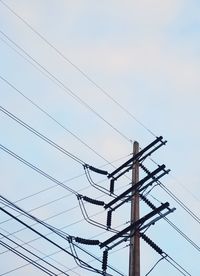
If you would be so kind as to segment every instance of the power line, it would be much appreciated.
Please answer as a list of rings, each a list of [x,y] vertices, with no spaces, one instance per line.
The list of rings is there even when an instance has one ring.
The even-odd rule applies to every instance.
[[[191,192],[191,190],[186,187],[183,183],[174,176],[171,174],[169,174],[169,177],[174,180],[178,185],[179,183],[179,186],[192,196],[196,201],[200,202],[200,200],[195,194]],[[160,165],[154,160],[155,159],[149,157],[149,158],[152,162],[158,166]]]
[[[4,229],[0,227],[0,229],[7,233],[7,236],[4,235],[5,238],[8,239],[10,239],[7,237],[12,236],[18,240],[22,242],[22,244],[18,245],[13,249],[15,249],[22,246],[27,245],[38,252],[39,253],[43,255],[43,258],[41,259],[45,259],[49,258],[50,259],[59,265],[62,265],[65,269],[69,270],[69,268],[65,265],[56,260],[57,259],[52,258],[52,255],[54,255],[59,252],[61,251],[56,251],[56,253],[47,255],[40,250],[35,247],[31,245],[27,242],[25,242],[21,239],[18,237],[14,235],[11,235],[11,233]],[[17,270],[22,268],[28,265],[28,264],[24,265],[23,265],[15,269],[14,271]],[[42,258],[38,257],[36,261],[38,261]],[[75,272],[74,273],[80,276],[81,275]],[[13,271],[12,269],[9,273],[12,272],[13,272]],[[67,272],[66,270],[64,273]],[[8,274],[8,273],[7,271],[6,274]],[[2,253],[0,253],[0,254],[4,254]],[[5,252],[7,252],[6,250]]]
[[[36,241],[37,240],[41,238],[42,237],[37,237],[39,238],[36,238],[27,242],[25,242],[21,245],[26,245]],[[17,238],[18,239],[14,234],[15,234],[21,231],[26,229],[27,228],[22,228],[24,229],[21,229],[13,233],[11,233],[7,236],[13,236]],[[105,231],[92,237],[89,239],[93,239],[107,232],[108,231]],[[33,227],[34,226],[39,222],[36,218],[37,222],[29,226]],[[58,232],[58,229],[56,229],[56,234],[62,233],[59,231],[61,230],[60,228]],[[14,210],[16,209],[14,208],[13,208],[9,205],[4,205],[6,206]],[[51,235],[53,232],[50,232],[46,234],[46,236]],[[123,225],[125,224],[120,224],[120,225],[115,228],[118,228]],[[63,232],[64,238],[67,234]],[[40,221],[45,227],[45,225],[48,226],[45,224],[42,223],[44,222]],[[5,251],[3,252],[0,253],[3,254],[7,252]],[[47,218],[47,219],[43,220],[44,221],[51,218]],[[62,229],[66,228],[66,227],[65,225]],[[115,269],[111,266],[108,267],[112,267],[110,268]],[[4,228],[3,231],[6,231]],[[16,206],[13,204],[12,202],[13,206]],[[18,209],[18,211],[16,210],[18,213],[19,211]],[[19,216],[15,216],[16,218]],[[34,218],[34,217],[32,219],[36,220]],[[20,209],[21,208],[16,208],[19,209]],[[9,202],[11,203],[10,200]],[[27,211],[26,213],[28,214]],[[124,274],[119,274],[122,275]],[[95,213],[94,215],[96,215]],[[52,229],[50,230],[52,231]],[[68,270],[67,271],[68,273]]]
[[[37,192],[24,197],[19,199],[13,202],[15,203],[15,204],[19,202],[23,201],[37,195],[50,190],[51,189],[59,186],[57,184],[52,186],[41,190]],[[44,204],[31,209],[31,210],[28,211],[31,212],[48,205],[56,202],[64,198],[66,198],[72,195],[72,193],[71,193],[69,194],[68,194],[48,202]],[[64,183],[69,182],[80,177],[84,176],[85,174],[83,173],[63,181],[61,182]],[[90,186],[92,185],[88,185],[88,186],[82,188],[76,191],[78,192],[78,193],[86,190],[92,187]],[[113,164],[113,163],[122,159],[128,156],[126,155],[111,162],[108,164]],[[9,218],[8,220],[0,221],[0,225],[10,220]],[[69,210],[80,207],[78,206],[80,205],[75,205],[75,206],[70,208]],[[118,187],[117,191],[126,186]],[[94,199],[98,199],[103,196],[98,196],[98,197]],[[99,183],[102,182],[101,180]]]
[[[193,219],[200,224],[200,218],[191,211],[179,198],[178,200],[178,197],[173,194],[164,184],[160,182],[160,187],[172,198],[180,205],[178,206],[181,206]]]
[[[4,242],[0,240],[0,245],[1,245],[6,248],[10,251],[13,252],[13,253],[26,261],[31,264],[43,271],[45,273],[49,275],[50,276],[54,276],[57,274],[53,274],[49,271],[48,271],[42,266],[36,262],[29,258],[25,255],[13,248]],[[15,271],[15,269],[12,270],[8,272],[6,272],[0,275],[2,276]]]
[[[61,182],[51,176],[40,169],[24,159],[8,149],[4,146],[0,144],[0,149],[1,149],[21,162],[37,172],[48,179],[54,182],[65,189],[77,196],[78,201],[80,196],[75,190],[74,190],[65,185]],[[80,206],[81,210],[84,217],[89,223],[90,221],[89,216],[87,220],[82,210],[81,205]],[[101,227],[103,227],[99,225],[101,224],[95,224],[96,226]],[[110,231],[113,231],[111,228]],[[85,214],[87,214],[86,212]]]
[[[168,218],[164,217],[162,218],[178,233],[188,242],[198,251],[200,251],[200,247],[192,240],[182,231],[171,221]],[[148,204],[150,207],[150,204],[151,204],[151,208],[154,209],[154,205],[152,203]],[[151,195],[154,199],[161,203],[162,203],[153,196]]]
[[[71,65],[78,71],[91,83],[108,98],[114,103],[122,110],[127,114],[135,121],[139,124],[145,129],[152,135],[155,137],[157,136],[139,120],[127,109],[123,106],[116,100],[104,89],[98,84],[87,74],[78,66],[62,53],[56,46],[51,43],[38,31],[29,23],[18,14],[9,6],[2,1],[0,2],[9,10],[19,19],[30,29],[38,36],[50,47],[60,56],[68,63]]]
[[[46,111],[43,109],[37,104],[29,98],[12,84],[6,79],[0,75],[0,79],[3,81],[14,90],[23,97],[34,106],[49,118],[62,128],[68,133],[71,135],[82,144],[85,146],[98,156],[107,163],[112,165],[112,167],[116,168],[113,164],[101,155],[95,150],[91,147],[78,136],[71,131],[65,126],[57,120]]]
[[[97,155],[105,161],[108,162],[110,161],[107,160],[93,149],[81,139],[75,134],[72,132],[57,120],[47,112],[38,105],[13,85],[6,79],[0,75],[0,79],[6,83],[14,90],[23,97],[34,106],[39,110],[53,121],[62,128],[68,133],[71,135],[88,148]]]
[[[86,265],[86,267],[87,267],[98,273],[101,273],[98,271],[99,270],[92,267],[79,258],[80,257],[75,256],[70,252],[63,247],[58,244],[45,236],[45,235],[36,230],[30,226],[29,225],[18,218],[17,218],[9,212],[4,209],[1,207],[0,206],[0,210],[14,219],[26,227],[33,232],[41,237],[45,240],[47,241],[69,255],[70,256],[80,261],[82,261],[80,262]],[[54,233],[58,234],[52,227],[51,231],[56,232]],[[42,224],[46,227],[48,226],[46,225]],[[67,240],[66,238],[65,240]],[[38,219],[37,220],[38,222]]]
[[[67,234],[65,232],[64,235],[60,233],[61,232],[57,229],[56,229],[48,224],[47,224],[33,216],[28,213],[19,207],[17,206],[7,199],[1,196],[2,199],[8,203],[7,207],[8,207],[17,211],[21,213],[21,212],[26,216],[47,228],[62,238],[66,241],[66,239],[69,243],[68,236],[69,238],[72,237]],[[48,238],[46,234],[45,236],[36,230],[31,226],[19,219],[15,216],[13,215],[9,212],[4,209],[5,208],[0,207],[1,212],[2,211],[17,221],[23,225],[27,228],[31,230],[38,235],[51,243],[61,249],[65,252],[74,257],[78,260],[80,260],[79,257],[76,257],[71,253],[62,247],[58,246],[59,245]],[[95,258],[95,259],[99,261],[99,259],[84,249],[77,245],[74,245],[78,248],[84,252]],[[93,268],[96,272],[101,274],[98,269]],[[122,274],[118,272],[120,275],[124,275]],[[86,263],[82,261],[80,261],[83,263]],[[111,267],[109,267],[112,269],[115,269]]]
[[[74,205],[76,206],[70,207],[70,209],[65,210],[59,213],[53,215],[44,219],[43,220],[43,221],[47,221],[53,218],[68,212],[79,207],[79,205]],[[70,224],[64,226],[60,229],[58,230],[60,231],[65,235],[67,234],[61,230],[63,230],[67,228],[77,224],[84,221],[84,217],[83,219],[77,220],[74,222]],[[27,228],[22,228],[10,234],[11,235],[13,235],[22,231],[26,229]],[[105,211],[101,211],[101,212],[96,213],[90,216],[93,217],[94,217],[104,212]],[[93,239],[102,234],[99,234],[94,236],[90,239]],[[38,238],[31,241],[29,242],[32,242],[37,240],[40,238]],[[35,226],[37,223],[37,222],[33,224],[30,226]],[[8,220],[2,221],[2,223],[1,224],[8,221],[9,219]],[[101,233],[103,234],[107,232],[108,231],[105,231]],[[118,190],[124,187],[119,187],[117,190]],[[102,195],[98,197],[97,198],[97,199],[101,197],[102,197]],[[51,232],[47,234],[48,235],[52,234],[51,233]],[[120,226],[124,225],[123,223],[122,225],[118,225]],[[3,253],[5,253],[4,251]]]
[[[86,163],[76,156],[62,147],[57,144],[53,141],[44,135],[39,132],[35,129],[17,117],[6,109],[1,106],[0,107],[0,111],[2,112],[9,117],[22,126],[34,134],[47,143],[72,159],[82,165],[86,165]]]
[[[91,185],[100,187],[96,189],[100,190],[102,192],[107,193],[109,196],[110,194],[110,193],[108,189],[101,187],[93,182],[90,176],[89,171],[87,168],[89,167],[86,163],[76,156],[54,142],[48,138],[26,123],[17,117],[6,109],[1,106],[0,107],[0,111],[1,111],[16,122],[28,130],[32,133],[58,150],[80,164],[85,168],[86,176]],[[96,185],[93,185],[94,184]]]
[[[49,79],[53,78],[56,82],[57,85],[57,83],[61,84],[58,86],[61,87],[63,91],[69,95],[78,102],[89,110],[105,123],[122,137],[127,140],[127,141],[132,143],[132,140],[125,135],[118,129],[109,122],[87,103],[80,97],[76,94],[68,87],[54,75],[42,65],[34,58],[29,54],[21,47],[9,37],[1,30],[0,29],[0,33],[5,37],[18,48],[27,56],[41,68],[52,77]]]
[[[24,164],[37,172],[46,178],[50,180],[63,188],[67,190],[75,195],[79,195],[78,194],[76,191],[69,187],[64,184],[48,174],[43,171],[34,165],[24,159],[7,148],[1,144],[0,145],[0,149],[7,153]]]
[[[158,264],[158,263],[164,259],[164,257],[161,257],[154,265],[145,275],[146,276],[150,274],[155,268]]]
[[[173,223],[167,218],[164,218],[168,223],[169,224],[173,227],[176,232],[177,232],[187,241],[196,249],[200,252],[200,247],[193,241],[184,233]]]
[[[193,276],[179,264],[172,258],[171,257],[167,255],[167,258],[164,259],[168,262],[175,268],[183,275],[185,276],[189,275],[187,276]]]
[[[156,180],[154,177],[151,179],[155,180],[155,181],[169,196],[175,200],[175,202],[185,210],[196,222],[200,223],[200,218],[191,211],[183,202],[168,189],[160,180]],[[146,175],[150,175],[150,172],[149,171],[144,165],[140,164],[141,168],[148,174]],[[158,165],[157,163],[158,167],[161,167]]]
[[[190,189],[189,189],[174,176],[170,174],[170,177],[184,189],[186,189],[184,190],[188,192],[186,193],[189,193],[196,201],[200,202],[200,199],[193,193],[192,193]]]
[[[30,254],[34,257],[38,258],[38,260],[43,262],[47,265],[57,270],[63,274],[69,276],[69,274],[67,274],[62,270],[55,266],[50,263],[37,255],[23,246],[13,240],[2,233],[0,233],[0,234],[3,238],[9,240],[7,241],[11,242],[21,249],[22,249],[26,252]],[[57,274],[51,272],[48,268],[47,271],[49,271],[54,275],[56,276]]]

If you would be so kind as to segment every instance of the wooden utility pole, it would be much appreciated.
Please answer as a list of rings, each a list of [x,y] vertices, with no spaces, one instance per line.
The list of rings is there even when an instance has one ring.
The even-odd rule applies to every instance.
[[[139,231],[136,231],[132,230],[134,231],[134,235],[130,238],[130,242],[129,261],[129,276],[140,276],[140,236]],[[134,196],[132,197],[131,206],[131,223],[132,223],[138,220],[140,215],[139,214],[139,193],[134,191]],[[133,165],[132,172],[132,185],[133,185],[139,181],[139,163],[137,162]],[[133,145],[133,156],[139,152],[139,144],[136,140]],[[129,234],[133,234],[133,231],[132,233]]]

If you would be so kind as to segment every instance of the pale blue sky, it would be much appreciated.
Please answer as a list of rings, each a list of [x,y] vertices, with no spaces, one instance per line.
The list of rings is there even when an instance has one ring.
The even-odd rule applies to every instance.
[[[199,2],[179,0],[160,1],[156,0],[128,1],[67,1],[37,0],[33,1],[17,0],[4,0],[15,12],[28,22],[69,59],[87,74],[110,95],[127,109],[148,128],[157,135],[162,135],[168,142],[167,146],[159,150],[153,157],[160,164],[164,164],[172,170],[171,174],[176,180],[167,175],[162,182],[182,200],[195,213],[199,215],[200,198],[199,179],[199,147],[200,133],[199,129],[200,77],[200,33]],[[6,79],[92,148],[106,159],[112,161],[131,153],[132,145],[81,104],[76,101],[7,45],[5,41],[11,45],[2,33],[8,36],[98,113],[131,140],[138,140],[142,148],[153,140],[153,136],[111,101],[99,90],[80,74],[75,68],[65,61],[0,2],[0,75]],[[61,181],[83,173],[81,166],[45,144],[0,112],[1,138],[0,143],[7,147]],[[98,166],[106,162],[44,115],[0,79],[1,105],[32,126],[86,162]],[[1,151],[1,165],[2,194],[14,201],[48,187],[53,184]],[[199,275],[199,253],[169,226],[163,220],[147,231],[148,235],[165,251],[182,265],[194,276]],[[155,188],[151,194],[163,202],[168,201],[172,207],[177,207],[177,211],[168,217],[199,246],[199,224],[194,222],[172,199],[159,188]],[[27,211],[68,193],[61,188],[56,188],[19,203]],[[72,196],[40,209],[34,213],[42,219],[77,205],[76,198]],[[150,269],[159,258],[158,254],[142,242],[141,254],[142,276]],[[80,210],[76,209],[48,222],[58,227],[65,226],[81,218]],[[127,274],[128,262],[128,248],[110,256],[111,263]],[[1,258],[1,274],[24,263],[10,254],[3,254]],[[101,233],[83,222],[65,230],[72,235],[76,230],[81,235],[94,236],[94,232]],[[175,276],[180,274],[166,262],[162,261],[151,274],[154,275]],[[115,225],[126,222],[129,216],[129,206],[115,214]],[[44,275],[30,266],[7,275]],[[83,177],[67,184],[77,190],[88,185],[87,180]],[[63,261],[69,268],[74,265],[71,259],[59,254],[56,260]],[[53,248],[42,248],[43,244],[39,242],[35,245],[46,253],[53,252]],[[18,227],[16,223],[12,225],[0,225],[9,231]],[[94,197],[100,194],[91,188],[85,192]],[[20,238],[32,239],[33,235],[21,233]],[[74,270],[81,275],[93,275],[78,269]],[[149,210],[142,205],[141,216]],[[120,180],[118,186],[126,185],[127,180]],[[152,202],[159,205],[153,198],[149,197]],[[102,253],[96,250],[97,256]],[[101,221],[106,218],[98,217]]]

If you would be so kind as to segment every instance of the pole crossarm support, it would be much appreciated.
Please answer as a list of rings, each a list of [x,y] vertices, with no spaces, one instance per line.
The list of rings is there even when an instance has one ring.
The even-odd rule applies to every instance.
[[[156,178],[155,176],[150,178],[152,178],[152,181],[151,181],[147,184],[139,189],[139,193],[140,192],[144,190],[155,183],[155,182],[160,181],[158,180],[162,178],[162,177],[170,172],[170,170],[164,170],[164,172],[158,176]]]
[[[173,208],[169,210],[164,213],[160,213],[158,217],[152,220],[148,223],[141,227],[140,230],[143,230],[150,226],[155,224],[155,223],[161,219],[166,217],[168,215],[176,210],[176,208]]]
[[[112,201],[107,204],[105,204],[104,208],[107,209],[109,208],[114,204],[120,200],[133,191],[138,189],[147,181],[157,174],[161,171],[165,169],[165,165],[162,165],[160,166],[149,175],[148,175],[141,180],[137,183],[125,191],[117,197],[112,200]]]
[[[150,222],[139,228],[140,232],[142,230],[144,230],[150,226],[155,224],[156,222],[165,217],[169,214],[175,211],[176,209],[177,208],[173,208],[169,210],[164,213],[161,214],[160,212],[159,216],[154,219],[153,218]],[[123,242],[126,242],[130,237],[131,236],[126,236],[128,237],[125,237],[111,246],[109,246],[109,250],[111,250],[115,247]]]
[[[161,178],[170,171],[168,170],[166,171],[165,171],[161,174],[158,176],[154,178],[155,179],[149,182],[149,183],[144,186],[139,188],[139,192],[143,191],[144,190],[150,186]],[[126,202],[130,201],[134,195],[134,192],[133,194],[129,196],[125,199],[122,201],[117,205],[113,207],[112,206],[112,211],[114,211],[124,204]]]
[[[106,247],[107,246],[112,242],[121,237],[128,232],[136,228],[137,228],[149,219],[157,214],[163,210],[169,207],[169,203],[167,202],[163,204],[162,205],[146,215],[121,231],[105,241],[100,244],[100,248]]]
[[[114,177],[116,179],[114,176],[124,168],[131,164],[133,162],[139,159],[143,154],[154,146],[158,143],[160,142],[160,144],[155,150],[153,149],[154,152],[158,147],[159,147],[166,144],[167,141],[163,141],[163,137],[161,136],[159,137],[158,137],[151,143],[147,146],[132,157],[118,168],[112,172],[113,173],[108,174],[108,178],[112,178]],[[129,168],[124,171],[124,172],[120,174],[120,176],[129,170],[131,169]],[[151,155],[152,151],[146,156],[147,157],[150,153]],[[118,176],[116,177],[118,178],[120,177]]]

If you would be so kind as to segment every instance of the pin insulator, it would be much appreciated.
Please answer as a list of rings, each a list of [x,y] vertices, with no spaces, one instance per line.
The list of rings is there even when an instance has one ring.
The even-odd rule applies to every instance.
[[[86,196],[81,197],[84,198],[82,199],[90,203],[96,205],[103,206],[106,204],[102,201],[96,200],[88,197]]]
[[[113,177],[110,181],[110,193],[113,194],[114,192],[114,183],[115,179]]]
[[[108,256],[108,250],[105,250],[103,253],[102,268],[103,271],[105,272],[107,268]]]
[[[75,241],[82,244],[91,245],[99,245],[100,241],[99,243],[99,240],[94,240],[81,238],[79,237],[75,237]]]
[[[110,228],[111,227],[112,215],[112,210],[109,210],[107,213],[107,228]]]
[[[158,246],[149,238],[144,234],[142,233],[140,233],[140,235],[144,241],[150,245],[155,251],[161,255],[162,253],[163,255],[163,253],[162,249]]]
[[[92,166],[88,166],[89,169],[94,172],[104,175],[108,175],[108,172],[104,170],[99,169]]]

